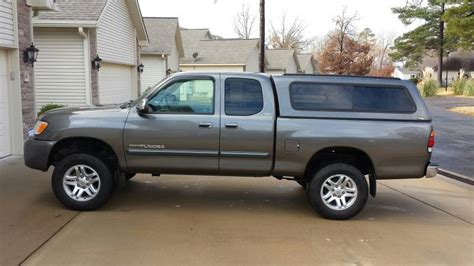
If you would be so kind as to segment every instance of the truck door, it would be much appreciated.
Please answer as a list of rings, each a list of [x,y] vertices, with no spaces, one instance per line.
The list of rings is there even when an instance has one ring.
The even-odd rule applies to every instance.
[[[219,75],[209,75],[203,75],[176,77],[164,84],[160,90],[151,94],[148,98],[149,112],[145,114],[139,114],[135,108],[131,109],[124,131],[124,146],[129,172],[145,172],[188,174],[218,174],[219,137],[220,125],[220,90]]]
[[[275,106],[272,86],[267,77],[257,75],[249,77],[240,75],[221,74],[221,87],[224,95],[221,100],[221,137],[219,167],[219,173],[224,174],[237,175],[260,176],[270,174],[272,169],[274,148]]]

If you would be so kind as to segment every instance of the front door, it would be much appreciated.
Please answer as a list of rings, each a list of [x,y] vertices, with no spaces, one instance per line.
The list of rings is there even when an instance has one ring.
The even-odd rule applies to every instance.
[[[224,89],[224,94],[221,101],[221,136],[220,159],[219,166],[221,174],[239,175],[258,176],[271,174],[273,160],[275,117],[275,106],[273,98],[272,86],[268,78],[257,76],[250,78],[242,78],[242,76],[229,74],[223,74],[221,78],[221,85]]]
[[[180,174],[218,174],[219,139],[220,121],[219,117],[220,101],[219,75],[200,76],[194,78],[186,77],[172,79],[163,85],[162,89],[148,96],[149,112],[145,114],[138,114],[135,109],[131,110],[124,130],[124,145],[129,171],[136,172],[148,172]]]

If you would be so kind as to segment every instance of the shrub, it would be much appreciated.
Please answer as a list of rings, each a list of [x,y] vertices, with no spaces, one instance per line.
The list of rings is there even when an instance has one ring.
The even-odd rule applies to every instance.
[[[434,70],[431,68],[427,67],[422,72],[422,78],[421,82],[417,86],[422,96],[427,97],[435,96],[437,92],[437,88],[439,87],[438,82],[433,78],[434,76]]]
[[[474,96],[474,80],[472,79],[470,79],[466,81],[466,84],[464,88],[463,94],[467,96]]]
[[[467,81],[465,77],[464,76],[464,71],[465,70],[461,69],[458,76],[452,84],[454,94],[457,95],[462,95],[464,92]]]
[[[50,110],[56,109],[59,108],[65,107],[65,105],[58,104],[54,104],[50,103],[52,104],[47,104],[43,106],[42,107],[38,113],[38,117],[44,113]]]

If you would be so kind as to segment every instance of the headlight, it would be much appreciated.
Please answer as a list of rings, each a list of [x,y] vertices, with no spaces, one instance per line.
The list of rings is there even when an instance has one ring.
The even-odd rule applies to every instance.
[[[43,133],[46,128],[48,127],[48,123],[44,121],[37,121],[37,123],[35,125],[34,129],[34,133],[35,135],[39,135]]]

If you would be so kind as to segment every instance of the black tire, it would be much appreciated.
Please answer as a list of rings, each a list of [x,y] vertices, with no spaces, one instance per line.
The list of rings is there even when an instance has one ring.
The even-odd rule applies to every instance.
[[[307,190],[310,202],[311,205],[316,212],[325,218],[336,220],[344,220],[352,218],[362,210],[366,204],[368,199],[368,184],[363,174],[356,168],[354,166],[342,163],[333,163],[319,170],[312,179]],[[333,209],[327,206],[323,199],[321,193],[326,192],[326,187],[322,192],[321,189],[325,181],[335,175],[344,175],[351,178],[357,189],[357,195],[351,206],[347,207],[346,209],[338,210]]]
[[[100,159],[90,154],[74,154],[67,156],[55,164],[55,168],[52,177],[52,189],[57,199],[66,207],[72,210],[81,211],[91,211],[97,209],[106,203],[112,195],[114,186],[113,177],[112,173],[108,166]],[[96,195],[88,201],[79,201],[72,198],[68,195],[63,185],[63,178],[67,170],[76,165],[85,165],[95,170],[100,180],[100,187]]]

